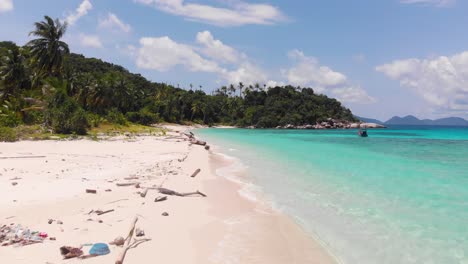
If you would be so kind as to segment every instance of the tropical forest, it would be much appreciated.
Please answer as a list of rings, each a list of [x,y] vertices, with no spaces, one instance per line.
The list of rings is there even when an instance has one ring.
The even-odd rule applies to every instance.
[[[332,118],[337,120],[354,121],[352,113],[337,100],[321,94],[316,94],[313,89],[289,86],[277,87],[268,87],[263,84],[248,84],[238,83],[220,87],[208,93],[191,85],[185,89],[164,83],[152,82],[140,75],[132,73],[120,66],[94,58],[87,58],[82,55],[72,53],[67,44],[62,40],[67,30],[67,23],[45,16],[43,20],[32,25],[31,40],[23,46],[7,41],[0,42],[0,141],[13,141],[18,139],[25,130],[31,133],[50,133],[67,135],[86,135],[94,128],[102,126],[148,126],[162,122],[213,125],[229,125],[241,127],[272,128],[279,126],[313,124]]]

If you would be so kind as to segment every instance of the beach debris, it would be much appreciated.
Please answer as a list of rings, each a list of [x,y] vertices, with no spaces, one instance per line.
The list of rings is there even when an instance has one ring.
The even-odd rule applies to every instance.
[[[144,230],[140,229],[141,228],[136,228],[135,233],[136,237],[140,237],[145,236],[145,234]]]
[[[55,221],[58,223],[56,224],[62,225],[64,223],[60,220]]]
[[[109,210],[104,211],[100,210],[96,210],[95,212],[98,216],[112,212],[116,211],[113,209],[111,209]]]
[[[23,178],[17,177],[13,177],[15,178],[11,178],[10,180],[20,180]]]
[[[117,200],[107,203],[108,204],[112,204],[122,201],[126,201],[130,199],[128,199],[124,198],[126,199],[121,199]]]
[[[180,159],[177,160],[180,162],[182,162],[186,160],[188,156],[189,155],[185,155],[184,158]]]
[[[207,144],[205,141],[195,140],[197,139],[193,139],[189,142],[192,144],[204,146]]]
[[[10,157],[0,157],[0,159],[20,159],[35,158],[44,158],[47,156],[12,156]]]
[[[106,255],[110,253],[110,250],[107,244],[103,243],[95,243],[91,248],[89,251],[89,254],[92,256],[99,256]]]
[[[15,186],[19,183],[15,182],[10,183],[14,186]]]
[[[51,224],[55,221],[53,219],[49,219],[48,222],[48,224]]]
[[[140,183],[137,183],[135,186],[135,188],[140,188],[140,186],[141,188]]]
[[[64,259],[68,259],[82,256],[83,254],[83,252],[81,248],[67,246],[64,246],[60,247],[60,252]]]
[[[185,193],[180,193],[176,191],[164,188],[157,188],[160,193],[167,195],[177,196],[186,197],[184,196],[199,195],[205,197],[206,197],[206,195],[197,190],[198,191]]]
[[[145,198],[147,194],[149,189],[145,189],[144,191],[140,193],[140,196],[143,198]]]
[[[167,196],[159,196],[155,198],[154,202],[159,202],[167,200]]]
[[[125,180],[136,180],[140,178],[136,176],[130,176],[132,177],[127,177],[123,179]]]
[[[97,190],[91,189],[86,189],[86,193],[95,194],[97,193]]]
[[[150,239],[139,239],[133,238],[133,236],[135,232],[135,227],[139,217],[135,217],[131,225],[130,231],[129,232],[125,240],[125,246],[123,250],[120,254],[115,262],[115,264],[123,264],[124,262],[125,257],[128,250],[136,247],[140,244],[152,240]]]
[[[119,236],[120,237],[117,237],[112,241],[109,243],[110,245],[123,246],[125,242],[125,239],[123,237]]]
[[[162,216],[168,216],[170,215],[166,212],[164,212],[163,211]]]
[[[197,176],[199,172],[200,174],[201,170],[202,169],[197,168],[199,169],[195,170],[195,172],[190,176],[193,178]]]
[[[210,150],[210,146],[208,145],[206,145],[205,148],[205,150]]]
[[[112,192],[112,190],[110,189],[106,189],[105,192]]]
[[[10,224],[9,226],[5,225],[0,227],[0,240],[1,246],[8,246],[13,245],[24,246],[33,244],[38,243],[42,243],[48,235],[44,232],[31,231],[27,228],[20,226],[22,225],[17,225],[13,228],[14,224]]]
[[[135,186],[140,183],[136,182],[132,182],[134,183],[116,183],[116,185],[120,187]]]
[[[54,237],[49,237],[49,240],[54,241],[56,241],[56,238]]]

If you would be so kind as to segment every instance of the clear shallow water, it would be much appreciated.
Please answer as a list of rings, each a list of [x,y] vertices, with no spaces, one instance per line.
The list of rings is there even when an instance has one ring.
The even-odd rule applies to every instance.
[[[326,131],[292,130],[199,129],[196,133],[221,148],[222,152],[240,159],[247,168],[249,178],[277,208],[294,217],[312,235],[319,239],[342,263],[468,263],[468,129],[457,128],[403,127],[396,127],[383,130],[369,130],[370,138],[359,138],[355,130],[330,130]]]

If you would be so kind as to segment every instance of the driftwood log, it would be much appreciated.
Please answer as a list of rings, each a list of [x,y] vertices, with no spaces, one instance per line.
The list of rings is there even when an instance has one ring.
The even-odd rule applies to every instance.
[[[120,187],[135,186],[139,184],[138,182],[134,182],[132,183],[116,183],[116,185]]]
[[[136,247],[140,244],[152,240],[150,239],[142,239],[138,240],[133,238],[135,231],[135,227],[138,220],[138,216],[137,218],[136,216],[132,223],[130,230],[126,239],[125,240],[125,246],[123,250],[115,262],[115,264],[123,264],[124,262],[125,257],[128,250]]]
[[[86,193],[96,194],[98,192],[96,190],[92,189],[86,189]]]
[[[205,146],[207,143],[205,141],[195,140],[197,139],[192,139],[190,142],[190,143],[198,145]]]
[[[206,197],[206,195],[197,190],[198,191],[185,193],[180,193],[176,191],[164,188],[157,188],[158,191],[163,194],[168,195],[175,196],[186,197],[184,196],[199,195],[205,197]]]
[[[195,172],[190,176],[193,178],[197,176],[201,171],[201,169],[199,169],[195,170]]]
[[[145,189],[144,191],[140,193],[140,196],[143,198],[145,198],[147,194],[149,189]]]

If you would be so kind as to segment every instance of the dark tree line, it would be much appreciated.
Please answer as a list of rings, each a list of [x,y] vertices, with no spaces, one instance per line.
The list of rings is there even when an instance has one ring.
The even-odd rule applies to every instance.
[[[13,127],[22,124],[44,124],[59,133],[85,133],[90,126],[98,126],[101,121],[122,124],[133,122],[147,125],[159,122],[193,122],[207,124],[222,124],[268,128],[290,124],[295,125],[314,124],[329,118],[347,120],[355,120],[350,110],[342,106],[340,102],[324,95],[315,94],[312,89],[288,86],[282,87],[267,87],[259,84],[246,86],[242,83],[219,88],[210,95],[201,90],[194,90],[192,85],[186,90],[163,83],[150,82],[140,75],[131,73],[123,67],[69,52],[68,45],[61,40],[66,31],[67,25],[46,16],[44,21],[35,23],[31,36],[38,37],[21,48],[12,42],[0,42],[0,125]]]

